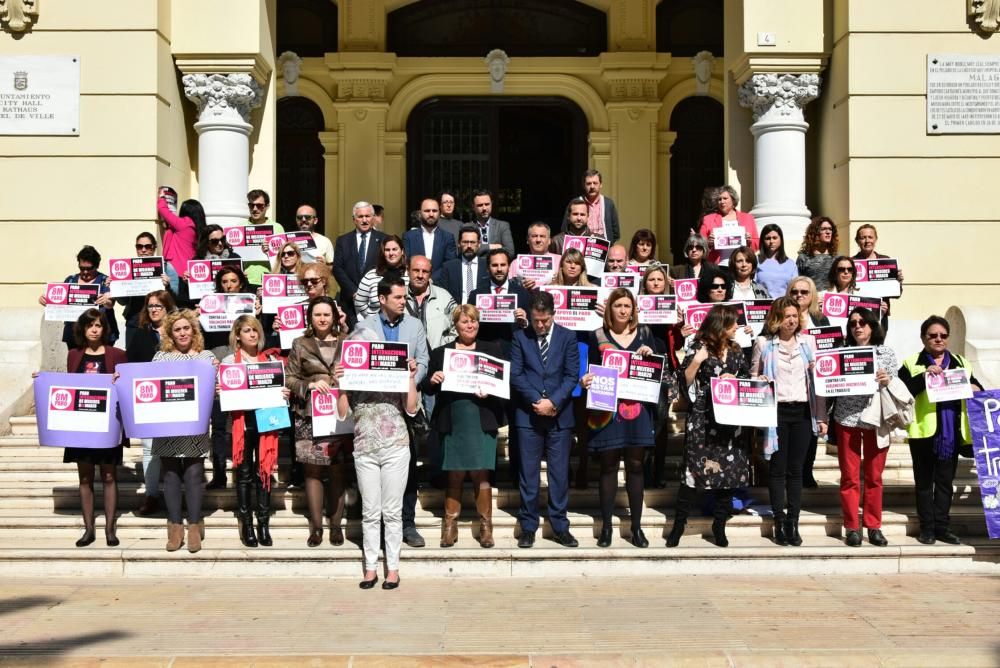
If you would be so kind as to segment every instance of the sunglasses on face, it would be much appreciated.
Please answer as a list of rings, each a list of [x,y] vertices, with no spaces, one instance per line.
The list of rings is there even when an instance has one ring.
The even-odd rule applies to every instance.
[[[81,273],[87,273],[94,272],[97,268],[93,266],[86,266],[78,265],[78,268]]]
[[[849,320],[849,326],[853,328],[859,328],[866,327],[867,323],[861,320]]]
[[[927,333],[926,338],[932,340],[946,340],[949,338],[949,334],[945,333]]]
[[[323,279],[319,278],[307,278],[302,281],[308,286],[315,286],[323,283]]]
[[[700,251],[702,250],[700,246],[690,246],[685,249],[685,252]]]
[[[794,296],[807,296],[811,293],[810,292],[809,290],[796,290],[794,289],[790,291],[790,294]]]
[[[152,250],[156,248],[156,245],[149,243],[145,244],[135,243],[135,250]]]
[[[268,206],[267,205],[263,203],[248,203],[248,208],[252,210],[260,209],[264,209]]]
[[[721,290],[726,288],[725,284],[714,284],[714,282],[711,286],[712,291],[713,290]]]
[[[296,219],[300,221],[310,221],[316,218],[316,216],[312,215],[295,215]]]
[[[296,257],[300,254],[297,251],[290,250],[282,252],[281,256],[284,258],[292,257]]]
[[[224,243],[224,238],[222,237],[218,237],[220,238],[209,238],[208,243],[211,245],[220,245]]]

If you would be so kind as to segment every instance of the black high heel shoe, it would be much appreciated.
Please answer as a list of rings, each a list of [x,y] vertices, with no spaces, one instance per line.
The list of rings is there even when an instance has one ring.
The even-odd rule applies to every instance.
[[[635,547],[642,548],[648,548],[649,543],[644,534],[641,528],[637,528],[632,531],[631,542]]]
[[[686,526],[686,521],[675,521],[671,531],[666,540],[666,547],[671,548],[678,546],[681,539],[684,534]]]
[[[322,544],[323,540],[323,533],[322,529],[311,530],[307,543],[307,547],[316,547]]]
[[[613,528],[604,525],[601,530],[597,543],[597,547],[605,548],[610,547],[612,540]]]
[[[92,527],[85,527],[84,533],[79,540],[75,542],[76,547],[84,547],[89,545],[95,542],[95,529]]]

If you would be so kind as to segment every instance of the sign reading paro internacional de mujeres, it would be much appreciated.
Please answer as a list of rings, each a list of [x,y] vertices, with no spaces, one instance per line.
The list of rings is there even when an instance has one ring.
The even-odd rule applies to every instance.
[[[0,56],[0,135],[79,135],[80,56],[64,55],[43,56]]]
[[[984,54],[928,54],[927,59],[927,133],[932,134],[985,134],[1000,133],[1000,55]]]

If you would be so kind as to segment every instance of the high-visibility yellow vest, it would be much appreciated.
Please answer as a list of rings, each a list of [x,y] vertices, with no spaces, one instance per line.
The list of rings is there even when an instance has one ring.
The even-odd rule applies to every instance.
[[[926,391],[918,394],[915,398],[915,418],[908,428],[909,438],[932,438],[937,432],[937,419],[936,404],[930,402]],[[971,443],[971,435],[965,399],[961,401],[962,412],[960,424],[961,442],[965,444]],[[915,377],[926,372],[926,366],[919,363],[922,351],[904,361],[903,366],[909,371],[911,376]],[[954,353],[949,353],[960,368],[971,369],[967,361],[961,356]]]

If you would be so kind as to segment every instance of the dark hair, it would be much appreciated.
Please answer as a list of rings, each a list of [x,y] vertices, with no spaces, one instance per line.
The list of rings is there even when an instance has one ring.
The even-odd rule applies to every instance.
[[[799,252],[811,257],[815,251],[825,252],[831,255],[839,250],[839,238],[837,226],[832,219],[826,216],[818,216],[813,218],[807,228]],[[832,233],[830,245],[826,247],[820,239],[820,229],[823,223],[829,223],[832,227]]]
[[[603,183],[603,178],[600,172],[596,169],[591,168],[585,171],[583,176],[583,180],[590,177],[597,176],[599,180]]]
[[[380,280],[377,286],[377,295],[388,297],[395,287],[401,287],[405,289],[406,285],[403,279],[395,276],[387,276]]]
[[[567,203],[564,213],[561,230],[564,234],[568,231],[569,223],[569,216],[571,209],[574,205],[583,205],[589,209],[589,205],[586,199],[582,196],[576,196]]]
[[[946,333],[950,334],[950,323],[944,318],[937,315],[931,315],[924,321],[922,323],[920,327],[920,337],[924,338],[931,325],[940,325],[945,329]]]
[[[215,289],[216,293],[220,294],[224,292],[222,288],[222,278],[226,275],[231,274],[235,274],[238,278],[240,282],[240,292],[246,293],[251,292],[247,277],[241,269],[233,266],[225,266],[218,271],[215,277]]]
[[[856,307],[849,313],[848,317],[847,332],[845,341],[847,346],[855,346],[859,345],[856,341],[853,334],[853,329],[849,323],[851,317],[856,314],[870,327],[872,334],[868,345],[883,345],[885,337],[884,331],[879,321],[879,317],[869,309],[862,307]]]
[[[701,200],[701,217],[717,212],[717,193],[720,187],[716,186],[708,186],[703,189]]]
[[[646,241],[652,244],[651,253],[651,259],[655,260],[657,243],[655,235],[652,231],[647,228],[641,228],[634,233],[629,246],[628,257],[629,260],[634,260],[637,246],[640,241]]]
[[[384,207],[379,204],[373,204],[372,206],[373,212],[373,216],[382,216],[384,213]]]
[[[261,189],[253,189],[247,193],[247,202],[252,203],[256,199],[261,197],[265,200],[265,205],[270,206],[270,198],[267,192]]]
[[[101,254],[92,246],[86,245],[76,254],[76,259],[77,263],[84,261],[91,263],[96,271],[101,261]]]
[[[554,314],[555,309],[553,297],[551,293],[546,291],[539,291],[532,294],[529,303],[529,312],[537,311],[550,314]]]
[[[201,236],[198,237],[198,243],[196,249],[196,259],[204,259],[208,255],[209,243],[209,238],[212,233],[217,232],[224,232],[223,228],[217,224],[209,224],[204,227]],[[231,246],[223,233],[223,250],[231,250]]]
[[[709,272],[703,271],[698,281],[697,290],[697,301],[701,303],[711,303],[710,298],[712,284],[717,279],[723,280],[726,286],[724,301],[729,301],[733,297],[734,286],[732,278],[725,272]]]
[[[157,240],[154,234],[147,232],[142,232],[138,234],[135,240],[135,243],[139,243],[140,239],[148,238],[152,241],[154,248],[157,246]]]
[[[375,270],[377,275],[384,276],[387,271],[401,269],[407,266],[407,258],[404,245],[402,239],[397,235],[385,235],[379,245],[379,250],[377,258]],[[394,242],[398,244],[401,252],[400,263],[398,267],[390,267],[386,262],[384,253],[386,245],[390,242]]]
[[[179,217],[191,219],[194,222],[196,239],[200,239],[202,234],[208,225],[203,206],[198,200],[192,199],[188,199],[183,202],[178,211]],[[200,256],[196,259],[199,259],[204,256]]]
[[[151,324],[151,320],[149,319],[148,308],[150,298],[154,298],[158,300],[164,308],[164,315],[168,314],[176,310],[176,303],[173,295],[167,290],[159,290],[148,293],[144,299],[143,308],[139,318],[139,329],[148,328]]]
[[[80,348],[84,348],[87,344],[85,336],[85,331],[95,322],[100,322],[102,327],[102,335],[100,343],[103,345],[109,345],[109,326],[104,313],[100,310],[96,308],[91,308],[83,312],[73,325],[73,336],[75,344]]]
[[[492,193],[486,189],[477,189],[473,191],[472,196],[473,202],[476,197],[486,196],[489,197],[492,203],[493,197]]]
[[[751,264],[752,268],[750,275],[751,279],[755,276],[758,266],[758,258],[751,248],[747,246],[741,246],[734,250],[730,256],[729,263],[730,261],[730,268],[732,268],[733,261],[736,255],[739,254],[746,258],[749,263]]]
[[[777,233],[779,237],[780,243],[778,248],[775,252],[773,257],[780,263],[786,262],[788,258],[784,246],[784,241],[783,232],[779,225],[771,223],[766,225],[761,229],[759,237],[760,242],[759,261],[762,262],[769,258],[765,256],[763,240],[766,235],[773,231]]]
[[[481,239],[481,233],[480,229],[477,225],[468,223],[462,225],[459,230],[458,238],[456,242],[460,241],[463,234],[470,233],[476,233],[477,239]]]
[[[838,265],[843,262],[848,262],[851,267],[851,280],[847,287],[848,291],[854,289],[856,285],[857,269],[852,259],[846,256],[841,255],[836,257],[831,264],[827,279],[831,290],[838,289],[838,283],[837,279],[839,274],[838,269]]]
[[[496,248],[490,250],[487,255],[487,263],[491,260],[493,256],[503,254],[508,261],[508,265],[511,261],[511,257],[509,253],[506,249],[502,248]]]
[[[456,205],[457,203],[457,199],[452,190],[444,189],[439,192],[436,197],[440,205],[442,198],[446,195],[451,195],[453,199],[456,199]]]
[[[310,337],[314,336],[314,332],[312,328],[312,317],[314,309],[317,305],[324,304],[330,306],[332,310],[333,320],[331,328],[333,332],[337,332],[340,326],[339,321],[340,314],[336,301],[331,297],[326,295],[322,295],[310,300],[307,307],[306,326],[304,335]]]
[[[726,331],[739,321],[736,309],[732,306],[719,304],[712,307],[706,315],[698,331],[695,335],[695,340],[701,341],[710,353],[719,358],[728,346],[730,353],[742,353],[740,346],[726,337]]]

